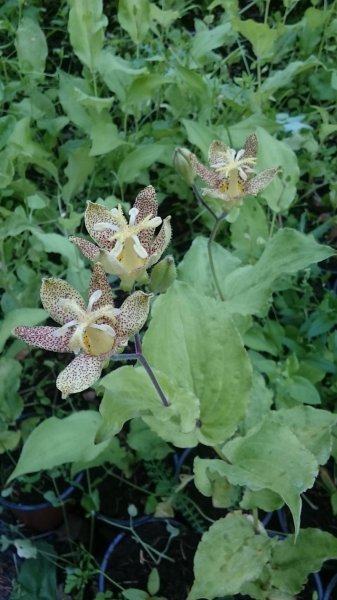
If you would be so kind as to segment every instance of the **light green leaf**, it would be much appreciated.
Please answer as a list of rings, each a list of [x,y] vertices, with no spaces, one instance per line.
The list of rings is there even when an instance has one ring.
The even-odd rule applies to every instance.
[[[128,91],[131,84],[136,78],[143,74],[147,73],[146,67],[134,69],[129,62],[113,53],[111,48],[107,48],[101,52],[98,61],[98,70],[103,80],[109,89],[114,92],[122,103],[126,103],[128,99]]]
[[[257,127],[256,132],[258,139],[258,151],[257,172],[274,167],[280,167],[282,172],[272,179],[272,182],[258,195],[266,200],[270,208],[274,211],[279,212],[283,210],[287,210],[295,198],[297,191],[297,182],[299,178],[299,168],[297,158],[294,152],[286,142],[277,140],[272,136],[263,127]]]
[[[252,45],[255,56],[260,60],[265,60],[272,56],[275,43],[280,34],[276,29],[272,29],[265,23],[260,23],[252,19],[242,20],[242,21],[237,18],[232,20],[232,26],[244,36]]]
[[[35,228],[32,228],[32,233],[42,244],[45,252],[53,253],[57,253],[65,257],[69,262],[74,263],[78,260],[77,252],[75,247],[68,239],[63,236],[59,234],[53,233],[45,233]]]
[[[103,422],[97,435],[98,440],[107,439],[119,431],[127,420],[141,416],[146,423],[164,440],[169,441],[180,447],[190,447],[196,445],[198,440],[196,423],[200,415],[198,399],[189,391],[170,381],[168,377],[162,373],[155,371],[156,377],[166,397],[170,403],[169,407],[164,408],[144,368],[125,366],[111,372],[102,379],[100,383],[104,388],[105,392],[100,407]]]
[[[239,593],[246,582],[253,581],[258,578],[270,556],[273,541],[263,534],[256,534],[252,525],[246,517],[239,514],[231,514],[226,517],[216,521],[202,537],[197,549],[194,559],[194,567],[195,581],[187,600],[198,600],[203,599],[207,600]]]
[[[13,421],[21,414],[24,405],[22,395],[18,394],[22,369],[22,365],[17,360],[3,356],[0,360],[0,418],[9,424]]]
[[[14,328],[20,326],[24,325],[33,326],[38,324],[45,320],[48,316],[48,314],[45,310],[41,309],[29,308],[16,309],[8,313],[3,321],[2,321],[0,329],[0,351],[2,351],[7,340],[11,335]]]
[[[38,23],[28,16],[24,16],[20,22],[16,35],[16,41],[15,43],[19,65],[21,72],[28,75],[34,79],[38,79],[42,77],[44,73],[46,59],[48,54],[48,48],[45,36]]]
[[[208,240],[201,236],[197,236],[193,241],[191,246],[185,255],[178,267],[178,278],[195,287],[200,293],[208,296],[217,297],[215,286],[210,267],[208,248]],[[240,259],[235,256],[218,244],[214,242],[212,245],[212,254],[218,279],[223,282],[228,275],[241,265]]]
[[[4,430],[6,431],[0,431],[0,455],[9,451],[14,450],[17,446],[20,440],[21,436],[20,431]]]
[[[153,98],[161,86],[175,82],[175,78],[156,74],[143,74],[134,79],[128,90],[126,106],[137,104],[136,105],[143,103],[144,101],[148,102],[149,98]]]
[[[246,432],[262,422],[265,417],[270,414],[270,409],[273,399],[273,393],[266,385],[264,377],[254,370],[253,374],[252,387],[247,413],[243,422],[244,431]]]
[[[298,402],[305,404],[317,405],[321,403],[321,399],[319,393],[314,385],[307,379],[298,375],[292,375],[294,376],[281,379],[277,382],[277,406],[288,406],[290,401],[290,406]]]
[[[68,25],[68,29],[71,43],[75,53],[83,64],[88,67],[91,72],[95,71],[97,67],[97,60],[102,49],[104,38],[104,30],[107,25],[108,21],[106,17],[103,13],[103,4],[102,0],[67,0],[70,7]]]
[[[232,507],[237,505],[241,494],[241,487],[230,484],[222,470],[222,468],[224,461],[217,459],[203,459],[196,457],[193,464],[194,482],[197,489],[205,496],[212,497],[213,506],[227,508]]]
[[[283,275],[292,274],[311,265],[312,263],[319,262],[333,255],[334,251],[328,247],[317,243],[313,236],[304,235],[294,230],[285,228],[279,230],[267,243],[261,256],[254,266],[248,265],[238,268],[227,276],[222,285],[223,292],[225,299],[224,303],[228,311],[232,313],[249,314],[260,314],[266,311],[270,301],[274,283]]]
[[[310,573],[320,571],[322,565],[325,560],[337,558],[337,538],[326,532],[311,528],[301,529],[296,540],[294,535],[290,535],[284,540],[277,543],[273,550],[271,562],[271,577],[270,582],[273,587],[293,595],[300,592],[307,578]]]
[[[111,120],[110,115],[106,112],[93,119],[91,128],[90,129],[90,136],[92,144],[92,147],[90,151],[90,156],[97,156],[109,153],[110,152],[125,142],[120,137],[117,127]]]
[[[31,544],[33,543],[28,539],[22,538],[18,538],[20,539],[14,539],[13,542],[16,548],[18,556],[21,558],[23,558],[27,559],[34,558],[34,560],[37,556],[37,548]]]
[[[266,213],[256,198],[254,200],[243,203],[238,217],[235,222],[231,224],[231,240],[233,247],[237,250],[236,255],[242,260],[247,263],[257,259],[261,255],[269,236],[269,228]]]
[[[271,75],[264,80],[260,89],[260,93],[264,94],[268,98],[279,89],[284,87],[288,87],[292,82],[295,76],[309,69],[318,65],[318,61],[313,55],[305,61],[295,61],[290,63],[283,69],[278,69]]]
[[[104,441],[99,444],[95,443],[96,434],[102,420],[98,412],[87,410],[74,413],[63,419],[50,417],[36,427],[29,436],[25,443],[15,469],[11,475],[9,481],[27,473],[31,473],[46,469],[51,469],[62,464],[78,462],[90,462],[106,449],[110,441]]]
[[[120,183],[128,183],[138,178],[141,172],[149,168],[154,162],[159,161],[161,162],[162,157],[172,156],[172,153],[168,146],[152,143],[154,144],[149,144],[139,145],[136,149],[129,153],[121,163],[119,167],[117,175]],[[166,162],[167,158],[163,161]]]
[[[92,120],[86,109],[77,102],[78,90],[80,90],[85,94],[90,95],[90,88],[87,82],[83,79],[69,75],[67,73],[60,71],[59,78],[59,98],[63,109],[73,123],[88,133],[90,132],[92,125]]]
[[[203,155],[207,157],[208,150],[211,143],[216,137],[214,133],[211,128],[205,125],[201,124],[194,120],[182,119],[182,123],[185,127],[188,140],[191,144],[199,148]]]
[[[318,464],[314,456],[298,439],[288,426],[284,424],[274,423],[268,416],[262,424],[251,431],[244,437],[236,439],[227,443],[222,450],[224,455],[231,464],[224,463],[223,470],[229,481],[235,485],[245,486],[254,491],[268,489],[280,495],[288,505],[292,513],[296,534],[299,529],[301,506],[301,499],[300,494],[313,485],[318,471]]]
[[[256,508],[258,508],[266,512],[270,512],[278,509],[282,507],[284,503],[281,497],[277,494],[268,489],[263,489],[256,491],[251,490],[246,487],[244,490],[244,493],[239,506],[245,510],[250,510]]]
[[[127,442],[129,447],[136,451],[139,458],[143,460],[160,460],[166,457],[173,449],[160,437],[149,429],[149,427],[140,419],[133,419],[130,424],[129,432],[127,435]]]
[[[90,148],[88,144],[81,142],[77,142],[67,146],[68,158],[68,163],[64,170],[65,174],[67,177],[67,182],[62,189],[62,196],[65,202],[69,202],[77,193],[81,192],[89,175],[93,172],[95,164],[94,159],[89,156]]]
[[[235,34],[233,34],[233,29],[229,21],[212,28],[197,32],[194,37],[191,48],[191,53],[192,57],[197,63],[208,54],[212,51],[227,44],[229,45],[234,42]]]
[[[224,308],[222,303],[208,297],[201,296],[190,286],[182,282],[175,282],[166,293],[157,299],[152,311],[152,319],[143,340],[145,354],[152,367],[167,375],[172,384],[191,392],[199,399],[201,411],[201,426],[198,434],[200,441],[206,444],[212,444],[223,441],[233,434],[239,421],[245,415],[251,387],[251,368],[239,334]]]
[[[144,40],[148,31],[150,24],[150,4],[148,0],[119,0],[118,7],[118,19],[121,26],[130,36],[134,43],[138,44]]]
[[[273,422],[281,424],[285,424],[289,427],[299,440],[315,457],[319,464],[325,464],[329,458],[332,450],[332,429],[337,422],[337,415],[328,411],[310,407],[311,406],[299,406],[294,408],[277,410],[272,413]]]
[[[151,20],[157,21],[159,25],[165,28],[169,28],[175,20],[179,19],[180,15],[179,11],[175,10],[163,10],[154,3],[150,3],[150,14]]]
[[[44,147],[33,139],[33,132],[30,126],[30,120],[27,116],[16,122],[14,129],[8,141],[8,148],[13,156],[14,155],[16,159],[20,158],[25,164],[36,164],[46,171],[56,180],[58,179],[58,174],[56,166],[51,159],[51,155],[46,151]]]

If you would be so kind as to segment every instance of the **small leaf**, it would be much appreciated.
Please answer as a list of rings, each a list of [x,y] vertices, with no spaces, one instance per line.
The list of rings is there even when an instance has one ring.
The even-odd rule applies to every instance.
[[[103,45],[104,37],[104,30],[108,23],[107,17],[103,14],[103,4],[102,0],[68,0],[70,7],[68,25],[68,29],[71,43],[75,53],[83,64],[88,67],[91,72],[95,71],[97,67],[97,61]]]
[[[21,73],[28,74],[34,79],[42,78],[44,72],[46,59],[48,54],[48,49],[45,36],[38,23],[28,16],[24,16],[20,22],[17,32],[15,44]]]
[[[121,26],[130,36],[134,43],[138,44],[144,40],[149,29],[150,23],[150,4],[148,0],[119,0],[118,7],[118,19]]]
[[[26,308],[16,309],[8,313],[5,318],[1,323],[0,336],[0,351],[2,351],[7,340],[11,336],[12,332],[16,327],[24,325],[33,326],[38,324],[44,321],[48,317],[48,313],[44,309]]]
[[[21,558],[29,559],[31,558],[35,559],[37,556],[37,548],[31,544],[33,543],[28,539],[21,538],[19,538],[21,539],[17,539],[13,540],[13,544],[15,545],[17,552],[18,556]]]
[[[153,568],[150,573],[148,579],[147,588],[150,595],[153,596],[159,592],[160,584],[160,579],[158,569],[154,568]]]

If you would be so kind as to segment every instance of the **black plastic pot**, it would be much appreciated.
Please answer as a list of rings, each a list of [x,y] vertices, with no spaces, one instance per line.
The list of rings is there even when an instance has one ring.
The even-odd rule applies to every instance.
[[[18,520],[22,522],[26,526],[34,530],[42,532],[51,531],[61,523],[63,519],[63,507],[59,506],[55,507],[47,501],[40,503],[33,504],[17,503],[0,497],[0,504],[10,510]],[[72,497],[76,490],[76,485],[70,485],[60,494],[59,499],[60,503],[63,504]],[[76,477],[74,481],[75,484],[80,484],[84,473],[79,473]]]

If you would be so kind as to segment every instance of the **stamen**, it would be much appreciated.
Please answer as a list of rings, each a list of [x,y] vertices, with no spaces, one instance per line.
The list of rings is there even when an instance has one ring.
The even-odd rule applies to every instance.
[[[94,324],[90,327],[103,331],[112,337],[115,337],[116,335],[114,328],[107,324]]]
[[[137,217],[139,213],[139,209],[138,209],[135,207],[134,207],[129,210],[130,219],[129,220],[129,225],[131,226],[135,225],[136,217]]]
[[[235,158],[236,160],[240,160],[243,155],[244,155],[245,151],[246,150],[242,149],[238,151]]]
[[[93,227],[94,230],[100,232],[98,231],[110,230],[114,232],[116,232],[120,229],[117,226],[110,223],[104,222],[97,222]]]
[[[134,242],[134,246],[133,246],[136,253],[140,258],[147,258],[148,256],[148,254],[146,250],[142,245],[137,235],[132,235],[132,238]]]
[[[100,299],[102,295],[102,291],[100,290],[96,290],[90,295],[88,305],[88,311],[91,312],[94,304]]]
[[[162,224],[162,219],[158,216],[153,218],[148,221],[147,226],[153,228],[151,227],[156,227]]]
[[[72,320],[70,321],[59,328],[53,332],[53,336],[58,338],[59,337],[60,337],[70,328],[77,324],[79,322],[76,320]]]
[[[118,258],[121,253],[123,250],[124,246],[124,242],[118,239],[114,247],[110,252],[111,256]]]

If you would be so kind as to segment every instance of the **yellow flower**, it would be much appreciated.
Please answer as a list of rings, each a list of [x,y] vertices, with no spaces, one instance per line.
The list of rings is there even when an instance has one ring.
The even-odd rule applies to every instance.
[[[70,238],[90,260],[100,263],[106,272],[121,277],[121,284],[124,289],[130,289],[135,281],[143,279],[147,269],[158,261],[171,239],[170,216],[163,221],[157,214],[157,203],[155,191],[152,186],[148,186],[138,194],[133,207],[129,212],[129,220],[126,219],[120,207],[109,210],[100,205],[89,202],[85,214],[86,227],[91,237],[97,242],[98,246],[77,237]],[[155,229],[161,225],[159,232],[155,237]]]
[[[95,265],[89,287],[89,298],[87,306],[80,294],[65,281],[55,278],[44,279],[41,288],[41,303],[50,315],[61,327],[42,326],[32,327],[27,326],[17,327],[13,333],[19,338],[34,346],[57,352],[73,352],[77,357],[59,374],[56,383],[64,398],[73,393],[79,392],[89,387],[99,378],[105,361],[114,353],[122,351],[127,344],[130,336],[137,332],[144,324],[148,316],[150,295],[138,291],[129,296],[117,310],[114,306],[111,289],[101,265]]]
[[[227,202],[231,203],[239,201],[244,197],[250,195],[255,196],[268,185],[279,170],[278,168],[273,168],[265,170],[253,177],[252,176],[255,170],[257,151],[257,139],[254,133],[247,138],[244,148],[238,151],[227,146],[220,141],[215,141],[210,145],[208,156],[210,169],[200,163],[196,156],[191,153],[190,158],[193,169],[209,187],[203,189],[203,194],[212,196]]]

